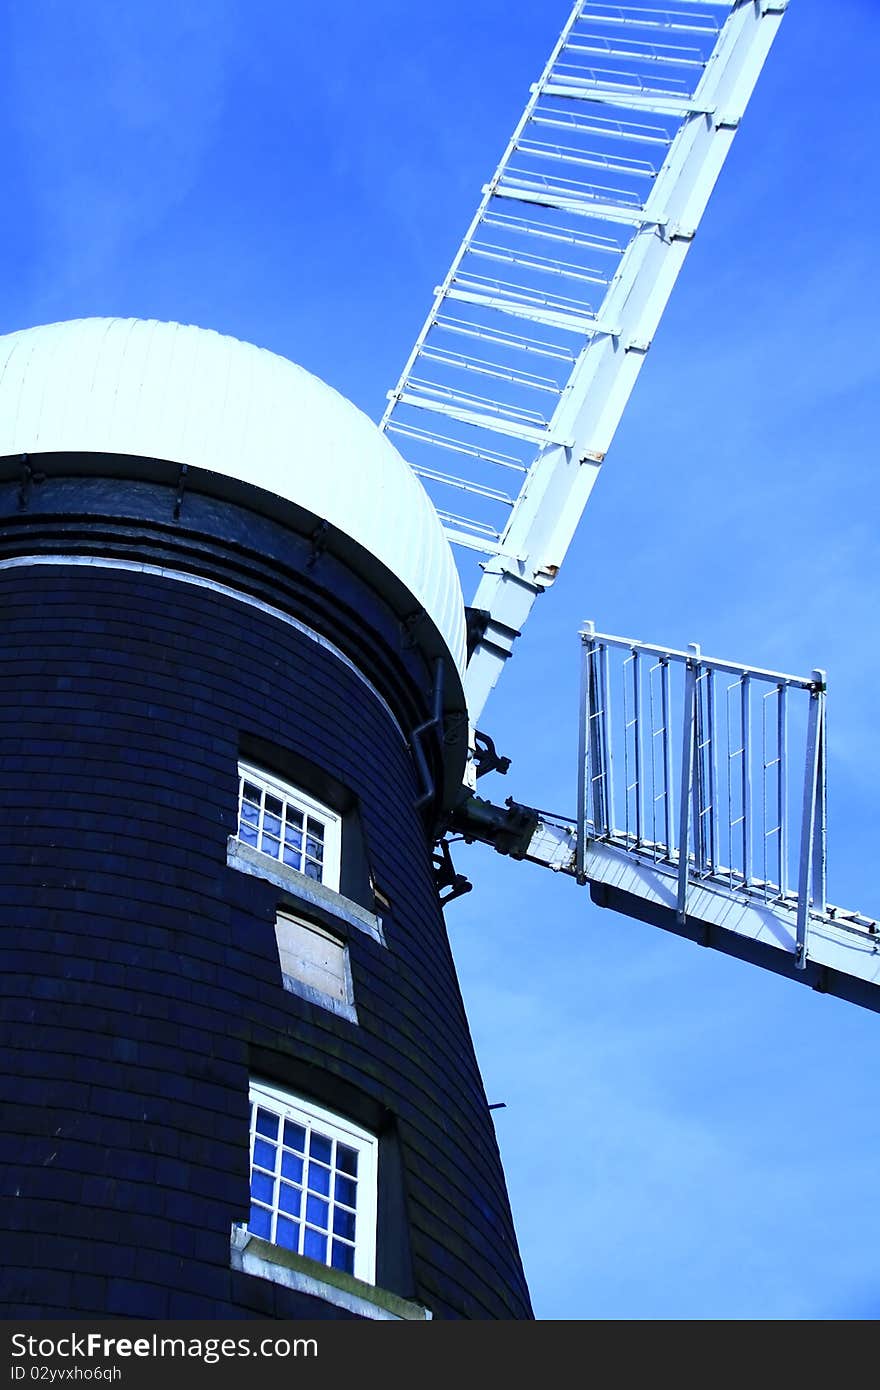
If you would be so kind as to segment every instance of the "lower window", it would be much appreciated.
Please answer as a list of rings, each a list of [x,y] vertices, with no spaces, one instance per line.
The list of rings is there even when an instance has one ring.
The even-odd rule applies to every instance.
[[[250,1134],[251,1156],[251,1204],[248,1229],[253,1235],[371,1283],[375,1282],[377,1138],[349,1121],[300,1098],[263,1083],[252,1083]]]

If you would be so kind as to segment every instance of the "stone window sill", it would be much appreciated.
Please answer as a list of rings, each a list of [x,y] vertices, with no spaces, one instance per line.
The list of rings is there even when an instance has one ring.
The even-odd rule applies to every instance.
[[[263,878],[288,892],[306,906],[313,905],[323,909],[348,925],[369,935],[382,946],[386,944],[381,918],[368,911],[359,904],[304,874],[241,842],[233,835],[227,840],[227,864],[238,871]]]
[[[337,1270],[256,1237],[240,1226],[233,1226],[231,1242],[231,1267],[250,1275],[263,1278],[334,1304],[367,1319],[380,1320],[430,1320],[432,1315],[427,1308]]]

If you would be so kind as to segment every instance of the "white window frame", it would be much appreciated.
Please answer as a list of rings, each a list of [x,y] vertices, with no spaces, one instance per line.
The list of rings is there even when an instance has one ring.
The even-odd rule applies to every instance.
[[[355,1213],[354,1239],[341,1238],[341,1242],[354,1251],[352,1275],[366,1283],[375,1284],[376,1247],[378,1138],[360,1126],[313,1103],[263,1081],[251,1081],[250,1152],[249,1167],[252,1189],[256,1186],[254,1178],[268,1172],[267,1168],[254,1162],[255,1144],[261,1137],[256,1128],[258,1109],[267,1110],[279,1117],[279,1134],[283,1133],[284,1119],[306,1129],[306,1149],[310,1144],[312,1131],[332,1141],[330,1165],[320,1164],[322,1174],[329,1167],[329,1202],[326,1231],[308,1219],[308,1157],[304,1158],[302,1184],[283,1183],[282,1158],[286,1152],[295,1157],[294,1151],[276,1142],[271,1202],[252,1196],[252,1209],[271,1213],[269,1237],[261,1236],[249,1217],[247,1228],[254,1235],[309,1259],[305,1247],[307,1230],[326,1236],[327,1256],[321,1263],[336,1269],[332,1262],[334,1214],[337,1206],[343,1216],[351,1210]],[[299,1229],[297,1247],[274,1239],[278,1221],[285,1219],[279,1203],[282,1185],[289,1199],[301,1185]],[[336,1161],[339,1143],[358,1154],[355,1207],[335,1200],[338,1178],[349,1181],[347,1173],[337,1168]],[[328,1201],[327,1195],[315,1191],[312,1195],[322,1201]]]
[[[242,845],[265,857],[269,862],[311,879],[334,891],[339,891],[341,865],[341,834],[342,822],[339,814],[296,787],[264,769],[244,761],[239,761],[238,821],[235,838]],[[289,806],[304,817],[300,866],[289,864],[284,856],[285,840],[283,828],[279,840],[279,853],[275,854],[261,848],[265,809],[265,799],[268,794],[283,802],[285,826]],[[257,786],[262,792],[257,830],[257,845],[252,845],[241,835],[245,780]],[[320,877],[308,874],[306,870],[305,848],[309,822],[321,824],[323,834],[323,854]]]

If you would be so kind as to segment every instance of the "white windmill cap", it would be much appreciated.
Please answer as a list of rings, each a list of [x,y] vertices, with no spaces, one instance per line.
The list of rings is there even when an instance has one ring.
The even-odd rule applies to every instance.
[[[283,357],[231,337],[188,325],[136,319],[88,318],[32,328],[0,337],[0,457],[25,454],[85,453],[142,457],[184,464],[248,483],[295,504],[350,538],[384,566],[432,621],[461,675],[466,660],[464,602],[451,548],[427,494],[401,455],[368,417],[320,379]]]

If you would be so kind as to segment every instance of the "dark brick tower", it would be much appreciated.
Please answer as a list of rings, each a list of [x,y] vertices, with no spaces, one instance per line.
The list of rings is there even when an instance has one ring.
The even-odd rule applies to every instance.
[[[465,613],[448,546],[428,500],[398,455],[361,414],[316,379],[272,354],[191,327],[89,319],[0,338],[0,727],[2,1018],[2,1315],[528,1318],[531,1314],[496,1144],[432,878],[431,843],[461,779],[468,735],[461,681]]]

